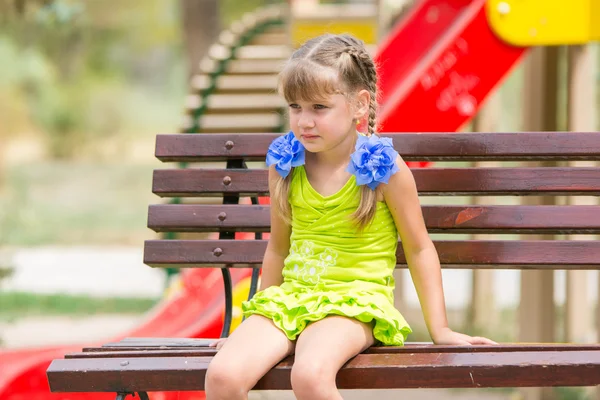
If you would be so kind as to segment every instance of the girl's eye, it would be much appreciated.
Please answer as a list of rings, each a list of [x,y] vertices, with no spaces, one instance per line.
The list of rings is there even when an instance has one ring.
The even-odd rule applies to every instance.
[[[316,109],[324,109],[328,108],[327,106],[319,104],[315,104],[314,107]]]
[[[289,104],[289,107],[293,109],[300,109],[300,106],[297,104]]]

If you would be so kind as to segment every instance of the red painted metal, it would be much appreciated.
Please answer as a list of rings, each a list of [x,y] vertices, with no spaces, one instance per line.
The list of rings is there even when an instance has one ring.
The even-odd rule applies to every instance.
[[[404,25],[406,29],[384,42],[375,59],[382,65],[381,82],[382,98],[379,117],[382,132],[450,132],[459,130],[472,119],[488,95],[503,79],[523,56],[527,49],[506,44],[493,34],[488,24],[485,7],[486,0],[458,1],[427,0],[420,3]],[[416,41],[420,47],[410,45]]]

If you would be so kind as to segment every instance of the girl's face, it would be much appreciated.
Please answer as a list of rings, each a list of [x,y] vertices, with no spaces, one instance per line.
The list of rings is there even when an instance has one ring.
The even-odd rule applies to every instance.
[[[343,94],[334,94],[326,96],[322,99],[316,102],[298,100],[289,104],[290,126],[296,137],[304,146],[308,152],[321,152],[329,150],[337,146],[351,135],[356,135],[356,127],[353,122],[354,114],[352,109],[346,98]]]

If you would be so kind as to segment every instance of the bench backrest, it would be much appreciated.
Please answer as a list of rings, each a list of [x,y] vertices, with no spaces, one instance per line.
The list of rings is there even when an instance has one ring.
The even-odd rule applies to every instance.
[[[430,168],[412,170],[423,202],[423,213],[429,232],[435,235],[434,240],[443,268],[600,269],[600,241],[574,240],[533,236],[528,238],[521,235],[600,234],[600,205],[573,205],[568,198],[600,195],[600,169],[597,165],[575,166],[572,161],[600,161],[600,132],[584,133],[562,132],[523,133],[407,133],[383,135],[393,138],[395,148],[406,161],[440,161]],[[255,199],[268,195],[267,172],[264,161],[268,146],[279,134],[173,134],[157,136],[156,157],[162,161],[184,163],[169,169],[156,169],[153,179],[153,192],[163,198],[184,198],[171,204],[150,205],[148,227],[157,232],[257,232],[268,232],[270,227],[268,202]],[[267,240],[225,240],[211,237],[199,240],[150,240],[145,243],[144,263],[156,267],[233,266],[260,266]],[[544,196],[543,205],[521,205],[519,196]],[[470,199],[459,196],[486,196],[486,204],[470,205]],[[498,161],[498,166],[471,167],[473,161]],[[472,238],[464,234],[504,234],[500,241],[497,237]],[[402,247],[398,246],[398,267],[406,267]],[[247,199],[238,205],[239,197]]]

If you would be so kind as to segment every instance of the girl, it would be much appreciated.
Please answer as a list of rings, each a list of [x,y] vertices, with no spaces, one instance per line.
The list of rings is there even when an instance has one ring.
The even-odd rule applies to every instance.
[[[260,291],[242,307],[247,318],[228,338],[212,343],[219,350],[208,368],[205,385],[207,400],[244,399],[260,378],[287,355],[296,354],[290,382],[298,400],[341,399],[335,383],[337,371],[351,358],[374,344],[402,346],[411,329],[393,303],[395,256],[399,234],[431,338],[437,344],[495,344],[491,340],[453,332],[447,325],[439,260],[424,223],[413,176],[388,139],[376,136],[377,73],[375,65],[361,41],[347,35],[323,35],[307,42],[293,54],[280,75],[279,89],[289,104],[290,133],[275,140],[270,146],[267,157],[271,198],[271,234],[264,258]],[[364,118],[369,122],[367,135],[357,133],[357,127]]]

